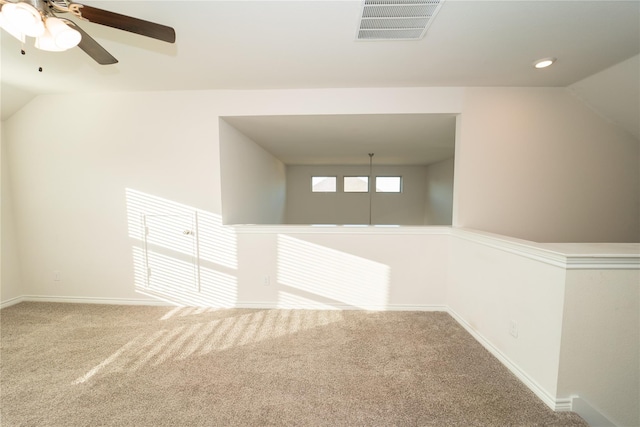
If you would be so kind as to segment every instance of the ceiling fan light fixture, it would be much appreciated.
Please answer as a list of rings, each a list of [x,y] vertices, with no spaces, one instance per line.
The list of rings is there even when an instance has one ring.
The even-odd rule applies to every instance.
[[[82,37],[80,33],[66,24],[63,20],[55,17],[48,17],[46,20],[46,28],[56,47],[60,50],[66,50],[78,45]]]
[[[7,3],[3,5],[2,10],[4,21],[11,27],[23,34],[32,37],[37,37],[43,34],[45,30],[45,27],[39,11],[30,4],[21,2],[17,3]]]
[[[13,25],[8,21],[3,12],[4,8],[0,13],[0,28],[4,29],[8,33],[18,40],[22,43],[25,43],[25,34],[21,32]]]
[[[77,3],[72,0],[0,0],[0,26],[24,44],[26,36],[35,37],[35,48],[50,51],[63,51],[77,46],[101,65],[114,64],[118,62],[115,58],[85,32],[73,21],[57,18],[56,13],[71,13],[82,20],[122,30],[170,43],[175,43],[175,30],[171,27],[140,19]],[[25,51],[21,49],[23,56]]]
[[[36,38],[35,43],[35,47],[41,50],[53,52],[58,52],[66,50],[57,46],[54,39],[48,30],[44,34]]]

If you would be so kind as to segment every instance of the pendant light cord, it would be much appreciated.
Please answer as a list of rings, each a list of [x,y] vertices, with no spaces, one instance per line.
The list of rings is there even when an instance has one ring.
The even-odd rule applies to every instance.
[[[369,153],[370,162],[369,163],[369,225],[372,225],[372,196],[373,190],[372,185],[373,181],[372,166],[372,161],[374,154],[375,153]]]

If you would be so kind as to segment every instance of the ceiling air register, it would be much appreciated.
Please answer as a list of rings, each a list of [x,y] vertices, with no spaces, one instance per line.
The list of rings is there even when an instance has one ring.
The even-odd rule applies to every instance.
[[[423,38],[429,26],[444,0],[363,0],[362,9],[356,40],[418,40]]]

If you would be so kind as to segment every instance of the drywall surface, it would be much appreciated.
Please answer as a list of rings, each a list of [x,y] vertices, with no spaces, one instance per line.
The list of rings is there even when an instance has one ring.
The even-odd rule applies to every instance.
[[[405,230],[400,233],[394,230],[371,227],[326,227],[318,228],[303,226],[268,229],[252,228],[238,230],[238,304],[246,306],[265,304],[281,308],[401,310],[443,310],[445,306],[446,264],[448,254],[442,251],[448,246],[448,236],[437,230]]]
[[[636,240],[638,211],[638,153],[626,135],[617,132],[563,89],[474,88],[404,88],[400,89],[351,89],[126,93],[39,96],[3,123],[9,155],[10,176],[17,245],[21,248],[21,276],[24,294],[102,298],[149,299],[136,292],[134,248],[142,248],[141,237],[130,223],[139,224],[144,213],[136,206],[137,193],[144,199],[166,201],[167,212],[175,205],[185,206],[209,218],[211,224],[221,224],[222,205],[219,117],[248,115],[460,113],[456,149],[456,224],[537,241],[617,241]],[[49,111],[65,111],[75,118],[73,133]],[[53,281],[53,271],[59,271],[61,280]],[[424,192],[419,197],[424,207]]]
[[[465,91],[465,101],[457,138],[456,165],[457,216],[458,226],[541,242],[640,242],[640,152],[637,140],[607,122],[563,89],[543,88],[532,89],[514,88],[473,88]]]
[[[10,84],[4,81],[0,82],[0,94],[2,105],[2,113],[0,119],[3,121],[11,117],[14,113],[22,108],[26,104],[32,100],[36,95],[28,91]]]
[[[454,159],[452,158],[440,162],[428,165],[426,169],[426,175],[427,189],[424,213],[424,225],[452,225],[453,205]]]
[[[450,309],[466,322],[470,329],[488,341],[492,347],[522,371],[529,383],[548,404],[553,405],[557,394],[558,369],[561,340],[565,272],[563,268],[544,263],[508,250],[510,244],[500,240],[478,241],[476,235],[455,232],[450,243],[450,266],[448,274],[447,301]],[[516,337],[511,334],[512,322],[517,330]]]
[[[140,198],[130,196],[140,193],[156,196],[157,204],[170,213],[176,204],[184,204],[209,212],[220,213],[219,166],[217,141],[219,128],[211,123],[206,98],[191,94],[104,94],[81,96],[39,96],[4,123],[10,154],[11,176],[15,216],[20,219],[16,230],[21,251],[23,294],[30,295],[88,298],[145,299],[135,291],[134,253],[141,237],[135,231],[143,217],[131,214],[139,212]],[[56,119],[46,111],[64,111],[75,119],[72,132],[67,122]],[[53,271],[60,271],[60,280],[54,281]]]
[[[9,155],[10,176],[17,245],[21,248],[21,277],[25,294],[140,299],[135,290],[133,247],[140,244],[140,236],[129,233],[132,212],[142,215],[129,195],[138,194],[188,207],[212,218],[212,222],[221,221],[222,189],[218,117],[247,115],[461,113],[456,151],[456,214],[459,225],[540,241],[636,241],[638,232],[638,150],[626,134],[621,134],[562,89],[474,88],[406,88],[398,89],[350,89],[136,93],[39,96],[3,123]],[[73,133],[49,111],[65,111],[75,118]],[[61,281],[52,281],[53,271],[61,271]]]
[[[1,141],[0,156],[1,189],[0,206],[0,239],[1,243],[0,258],[0,305],[20,297],[22,293],[19,259],[18,246],[15,233],[15,222],[13,213],[12,190],[9,171],[8,156],[6,150],[6,138],[3,137]]]
[[[596,112],[628,132],[640,141],[640,78],[640,55],[635,56],[569,86],[569,90]]]
[[[206,289],[233,290],[231,294],[209,294],[211,298],[226,302],[242,295],[243,300],[260,301],[259,295],[247,296],[247,290],[237,288],[237,277],[263,260],[265,253],[251,252],[248,258],[240,253],[236,238],[222,224],[221,166],[218,117],[227,115],[429,113],[458,113],[461,108],[463,90],[456,88],[400,89],[374,89],[117,93],[84,95],[45,95],[37,97],[3,124],[9,146],[15,217],[20,219],[15,232],[21,251],[23,291],[25,295],[87,299],[155,300],[142,292],[147,281],[143,256],[145,241],[143,222],[147,216],[173,215],[192,224],[196,221],[202,240],[199,254],[188,253],[178,225],[164,247],[158,240],[154,247],[165,272],[176,281],[183,272],[193,272],[193,257],[207,270],[200,278]],[[51,115],[50,111],[63,111],[75,120],[72,133],[67,124]],[[53,271],[59,271],[61,280],[53,281]],[[402,255],[405,251],[400,245],[395,250]],[[257,235],[247,239],[261,240],[262,236]],[[225,166],[243,168],[242,164]]]
[[[599,412],[617,425],[624,426],[640,425],[640,270],[604,270],[572,270],[567,272],[558,393],[562,396],[578,396],[585,400]]]
[[[284,218],[286,190],[285,165],[246,136],[221,119],[219,124],[220,140],[222,216],[224,224],[282,224]]]
[[[370,224],[370,201],[371,203],[371,224],[423,225],[426,185],[426,166],[373,166],[373,179],[369,185],[373,189],[375,176],[402,176],[402,193],[344,193],[343,188],[343,176],[369,176],[369,166],[293,166],[287,166],[287,199],[286,222],[290,224]],[[333,193],[311,193],[311,176],[335,176],[337,180],[337,191]]]

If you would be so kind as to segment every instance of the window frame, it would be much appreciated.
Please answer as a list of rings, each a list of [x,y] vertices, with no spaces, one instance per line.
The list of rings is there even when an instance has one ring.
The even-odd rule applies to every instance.
[[[338,179],[337,175],[312,175],[310,180],[311,186],[310,185],[311,193],[314,194],[333,194],[338,192]],[[315,191],[314,188],[314,178],[333,178],[334,182],[334,189],[330,191]]]
[[[343,183],[342,192],[345,193],[366,194],[370,193],[371,189],[370,181],[371,182],[370,176],[366,175],[343,175],[342,178],[342,185]],[[367,187],[365,191],[352,191],[354,190],[348,191],[346,190],[345,181],[348,178],[366,178],[366,181]]]
[[[403,176],[399,175],[386,175],[384,176],[376,176],[375,178],[374,185],[375,191],[376,193],[385,194],[399,194],[403,193]],[[399,180],[399,187],[398,191],[379,191],[378,188],[377,182],[378,178],[398,178]]]

